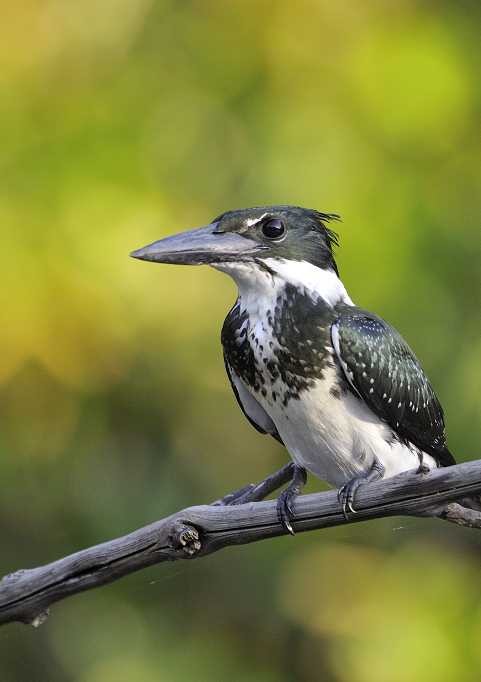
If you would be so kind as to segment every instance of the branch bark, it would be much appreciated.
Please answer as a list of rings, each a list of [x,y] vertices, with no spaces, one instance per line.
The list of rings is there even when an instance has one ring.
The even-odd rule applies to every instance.
[[[257,502],[289,479],[289,465],[259,484],[248,486],[224,499],[244,503],[225,506],[218,503],[187,508],[126,535],[80,551],[46,565],[9,574],[0,581],[0,624],[17,621],[38,626],[45,620],[52,604],[80,592],[104,585],[143,568],[166,561],[202,557],[228,546],[250,543],[285,534],[278,521],[275,500]],[[293,526],[296,533],[395,515],[435,517],[473,528],[481,528],[481,459],[422,474],[411,472],[360,487],[356,496],[356,513],[345,519],[339,504],[336,491],[305,495],[296,499]]]

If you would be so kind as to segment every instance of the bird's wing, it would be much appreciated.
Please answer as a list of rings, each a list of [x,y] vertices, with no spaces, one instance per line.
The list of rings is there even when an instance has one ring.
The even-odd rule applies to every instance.
[[[331,336],[334,349],[350,387],[372,410],[376,415],[389,424],[395,433],[403,440],[432,455],[441,465],[448,466],[456,462],[446,446],[443,410],[417,358],[397,331],[377,316],[357,308],[350,308],[342,311],[331,327]]]
[[[242,411],[250,423],[261,433],[271,435],[282,444],[284,444],[278,433],[276,426],[265,410],[255,398],[247,389],[229,364],[224,356],[225,367],[233,392]]]

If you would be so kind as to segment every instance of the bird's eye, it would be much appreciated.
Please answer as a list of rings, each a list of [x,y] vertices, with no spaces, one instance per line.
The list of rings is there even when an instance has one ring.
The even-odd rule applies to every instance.
[[[284,236],[285,232],[285,227],[283,223],[280,219],[269,219],[262,225],[262,231],[265,236],[270,239],[279,239]]]

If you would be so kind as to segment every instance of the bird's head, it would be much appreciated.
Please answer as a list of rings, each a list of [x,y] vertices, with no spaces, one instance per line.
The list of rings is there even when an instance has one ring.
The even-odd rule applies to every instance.
[[[285,263],[290,261],[307,263],[312,266],[338,274],[332,247],[337,244],[337,235],[325,225],[330,221],[338,219],[338,215],[321,213],[317,211],[294,206],[280,205],[259,207],[229,211],[219,216],[207,226],[184,232],[162,239],[135,251],[131,255],[136,258],[153,262],[190,265],[208,264],[231,273],[237,267],[264,268],[276,261]]]

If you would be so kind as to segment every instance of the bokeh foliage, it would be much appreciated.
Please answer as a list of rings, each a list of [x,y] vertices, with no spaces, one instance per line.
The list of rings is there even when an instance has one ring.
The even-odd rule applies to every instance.
[[[481,343],[480,270],[479,3],[370,0],[366,2],[286,1],[27,0],[3,4],[0,28],[0,218],[2,241],[0,365],[0,494],[1,573],[39,563],[127,531],[188,504],[207,501],[262,475],[286,461],[281,447],[254,432],[240,414],[224,376],[219,343],[220,323],[236,292],[221,274],[206,269],[158,267],[128,259],[129,250],[174,231],[204,223],[225,209],[263,203],[294,203],[342,213],[340,268],[352,297],[396,324],[419,354],[446,408],[450,446],[460,460],[479,456]],[[17,625],[0,630],[0,679],[4,682],[171,682],[225,680],[265,682],[472,682],[481,676],[480,536],[433,522],[394,519],[237,548],[198,562],[158,567],[60,605],[39,632]]]

